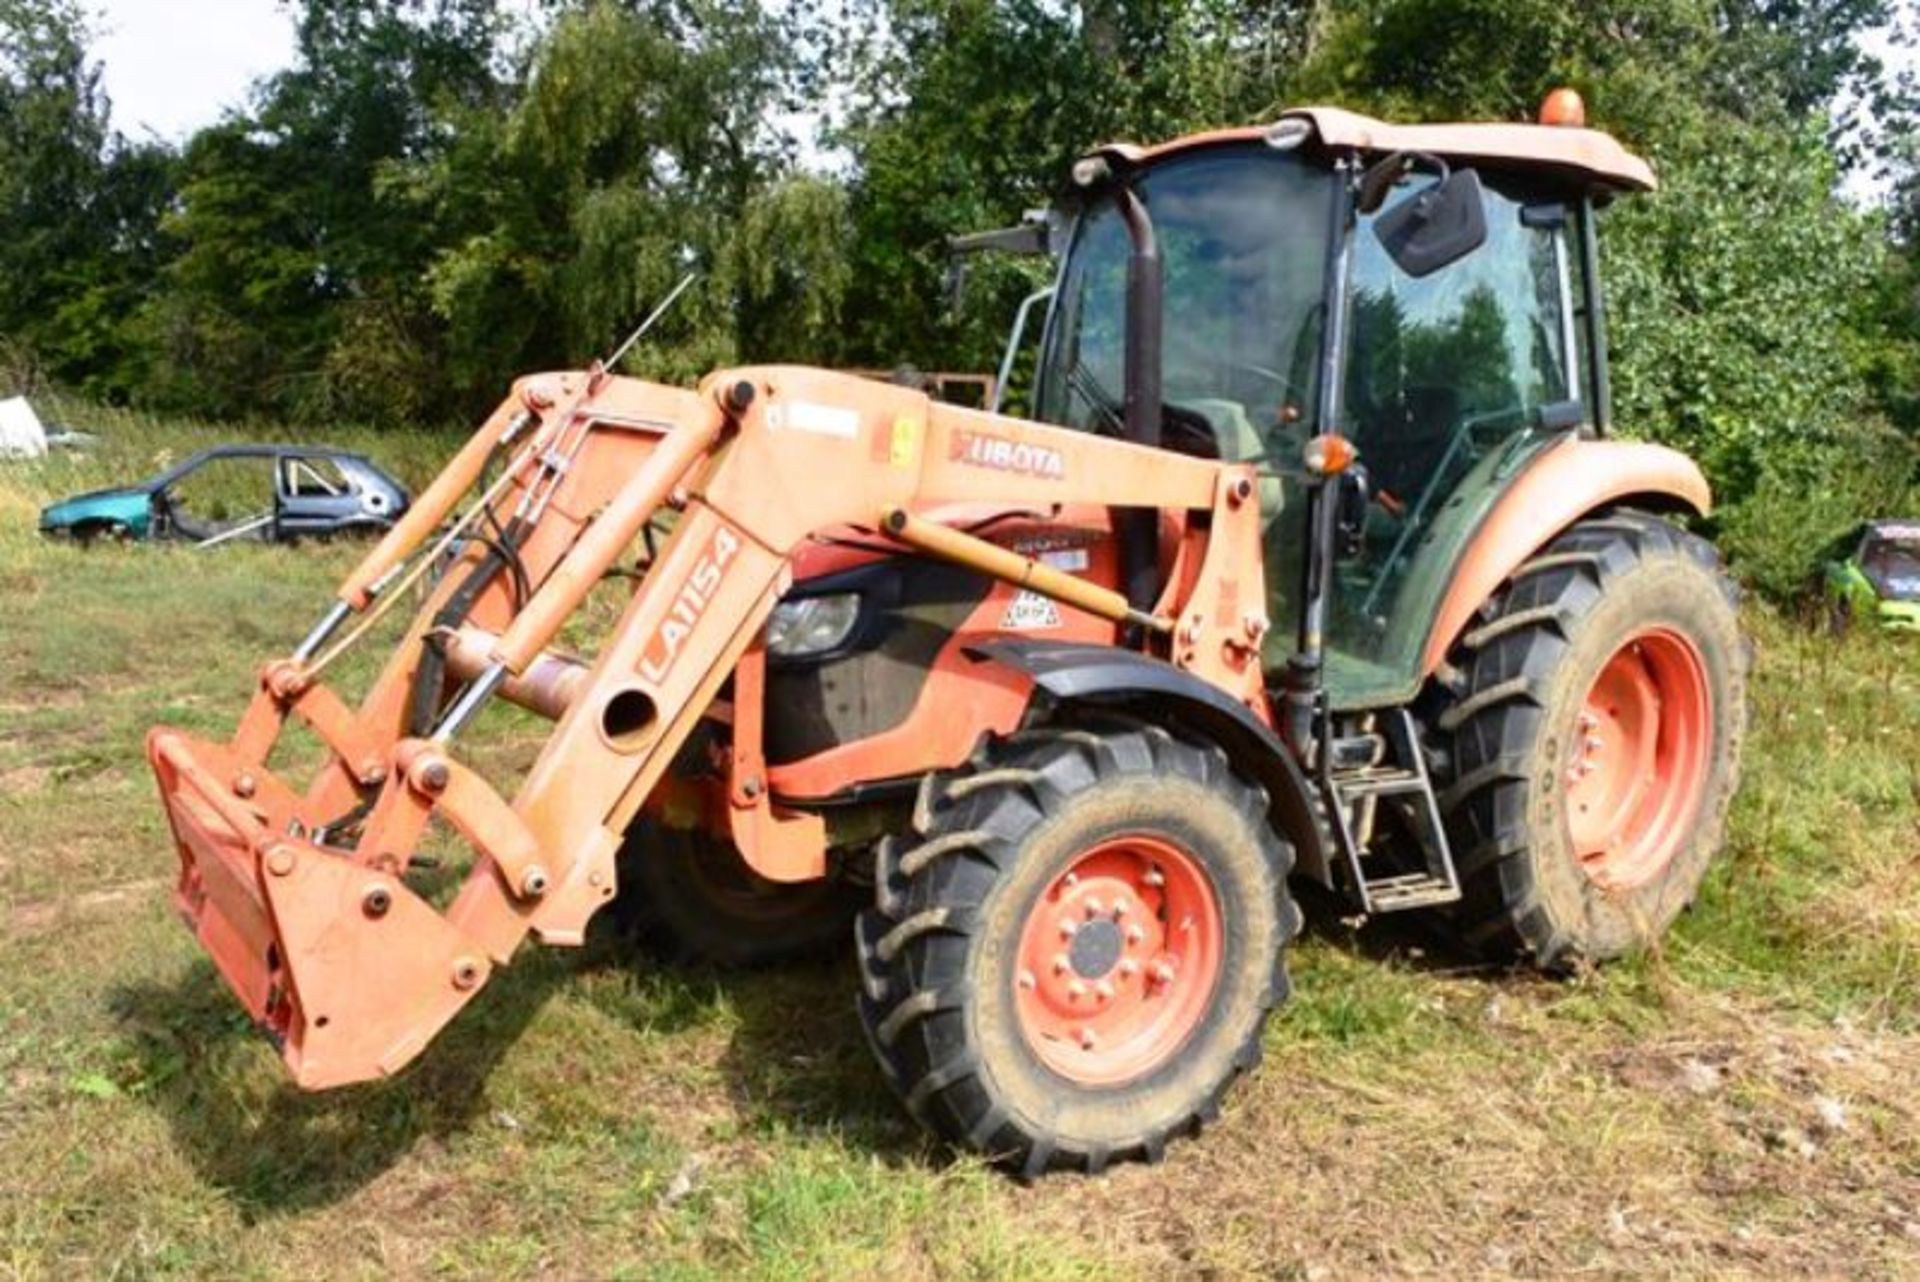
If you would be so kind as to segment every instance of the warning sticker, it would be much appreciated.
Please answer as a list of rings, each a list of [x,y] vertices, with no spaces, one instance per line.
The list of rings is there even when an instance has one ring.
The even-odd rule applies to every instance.
[[[1073,547],[1040,552],[1037,559],[1042,563],[1052,568],[1069,573],[1078,573],[1086,571],[1091,560],[1085,547]]]
[[[789,430],[848,439],[858,437],[861,418],[856,410],[800,400],[785,404],[775,404],[768,407],[766,418],[769,427],[776,431]]]
[[[1001,623],[1003,630],[1043,630],[1060,627],[1062,622],[1057,606],[1050,598],[1031,590],[1022,590],[1012,601]]]
[[[911,468],[916,460],[919,441],[919,423],[910,417],[900,417],[894,422],[891,433],[889,459],[893,467],[903,469]]]

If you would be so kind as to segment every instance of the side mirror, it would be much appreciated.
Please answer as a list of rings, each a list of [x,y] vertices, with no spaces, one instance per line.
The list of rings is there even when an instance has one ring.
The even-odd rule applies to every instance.
[[[1412,278],[1423,278],[1471,254],[1486,241],[1487,231],[1483,190],[1477,172],[1469,168],[1445,173],[1429,187],[1405,199],[1375,219],[1373,233],[1398,267]]]
[[[1034,210],[1027,213],[1026,220],[1017,226],[949,237],[946,243],[949,253],[956,256],[992,251],[1028,256],[1043,256],[1050,252],[1051,231],[1046,210]]]
[[[1019,256],[1044,256],[1052,253],[1053,227],[1049,210],[1027,210],[1018,226],[949,237],[946,242],[948,256],[945,285],[950,310],[959,311],[966,288],[966,263],[971,256],[986,252],[999,252]]]

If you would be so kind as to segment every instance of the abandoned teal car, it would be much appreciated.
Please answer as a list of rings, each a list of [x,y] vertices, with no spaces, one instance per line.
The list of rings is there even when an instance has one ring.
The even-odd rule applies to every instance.
[[[87,542],[100,538],[128,540],[175,539],[207,546],[238,539],[273,541],[383,531],[407,509],[410,499],[400,484],[362,455],[321,446],[235,445],[203,450],[173,467],[136,484],[73,496],[42,509],[39,522],[41,534]],[[208,508],[194,501],[193,479],[218,465],[238,467],[238,493],[224,493],[218,506]]]
[[[1843,632],[1857,621],[1897,631],[1920,631],[1920,521],[1874,521],[1859,528],[1836,549],[1836,555],[1825,567],[1824,582],[1830,622],[1835,632]]]

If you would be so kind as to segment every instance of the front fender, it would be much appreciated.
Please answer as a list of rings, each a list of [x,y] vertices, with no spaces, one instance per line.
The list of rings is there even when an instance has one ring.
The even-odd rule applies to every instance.
[[[969,653],[990,659],[1023,673],[1057,702],[1128,709],[1150,722],[1175,725],[1221,747],[1237,770],[1266,789],[1276,827],[1293,843],[1296,853],[1295,871],[1331,886],[1330,851],[1326,848],[1316,795],[1292,753],[1274,731],[1249,709],[1223,690],[1163,660],[1114,646],[1022,640],[996,640],[969,647]]]
[[[39,527],[44,531],[69,531],[89,526],[122,525],[135,535],[145,535],[148,529],[151,501],[145,494],[110,493],[102,495],[89,495],[62,501],[42,510]]]
[[[1437,611],[1423,653],[1422,676],[1432,675],[1486,599],[1542,546],[1582,518],[1601,508],[1628,503],[1705,515],[1711,510],[1711,489],[1696,463],[1676,450],[1645,443],[1571,438],[1547,450],[1523,471],[1489,513],[1469,543]]]

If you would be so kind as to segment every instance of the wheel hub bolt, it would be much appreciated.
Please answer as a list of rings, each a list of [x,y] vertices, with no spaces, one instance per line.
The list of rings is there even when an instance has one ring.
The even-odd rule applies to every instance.
[[[1070,871],[1063,876],[1062,885],[1066,888],[1070,889],[1076,886],[1079,880],[1077,873]]]
[[[1037,980],[1034,974],[1028,970],[1021,970],[1017,982],[1021,989],[1030,991],[1036,988]]]
[[[1090,898],[1085,901],[1084,907],[1085,915],[1088,919],[1092,919],[1100,915],[1102,911],[1101,901],[1096,898]]]
[[[1059,925],[1060,934],[1063,939],[1071,939],[1077,930],[1077,925],[1073,922],[1069,920],[1062,920]]]
[[[1167,985],[1172,983],[1176,974],[1174,967],[1167,962],[1163,961],[1155,964],[1151,971],[1153,980],[1160,985]]]
[[[1052,964],[1052,969],[1055,974],[1064,974],[1070,969],[1070,959],[1066,953],[1057,954]]]
[[[1104,1002],[1112,1000],[1115,995],[1115,990],[1112,982],[1102,980],[1096,984],[1094,991],[1098,999]]]
[[[1070,1001],[1078,1001],[1086,995],[1086,986],[1076,979],[1068,984],[1066,992]]]
[[[1095,1047],[1097,1040],[1095,1033],[1090,1029],[1083,1028],[1078,1035],[1079,1044],[1083,1050],[1091,1051]]]
[[[1130,902],[1123,898],[1116,901],[1113,910],[1113,916],[1116,921],[1123,919],[1131,910]]]
[[[1144,941],[1145,933],[1143,928],[1136,924],[1127,928],[1126,933],[1126,938],[1129,945],[1136,945]]]
[[[1139,964],[1129,958],[1119,963],[1118,972],[1123,979],[1131,979],[1139,973]]]

